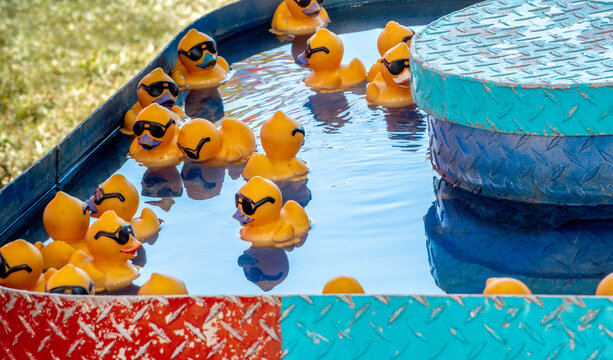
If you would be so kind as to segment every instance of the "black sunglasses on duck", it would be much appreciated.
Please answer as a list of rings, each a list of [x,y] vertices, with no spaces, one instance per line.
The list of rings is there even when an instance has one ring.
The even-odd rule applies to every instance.
[[[47,291],[48,293],[59,294],[82,295],[87,295],[92,294],[93,289],[95,284],[91,280],[88,288],[80,286],[61,286],[55,287]]]
[[[133,126],[133,131],[136,136],[140,136],[145,130],[149,130],[151,135],[156,138],[162,138],[167,130],[171,125],[175,123],[174,119],[171,119],[165,126],[159,123],[146,120],[140,120],[135,122]]]
[[[211,141],[210,137],[206,137],[202,139],[201,139],[196,148],[197,149],[191,149],[183,147],[181,144],[177,144],[179,148],[181,148],[185,153],[187,157],[193,160],[197,160],[199,158],[199,154],[201,150],[205,143]]]
[[[134,231],[132,225],[128,224],[123,224],[113,232],[100,231],[95,234],[94,239],[98,240],[97,239],[103,236],[111,238],[119,244],[124,245],[128,243],[130,239],[130,235],[134,236]]]
[[[27,273],[31,273],[32,271],[31,267],[25,264],[18,265],[13,267],[9,266],[2,254],[1,252],[0,254],[0,278],[5,279],[11,274],[18,271],[22,271],[23,270],[29,272]]]
[[[256,202],[253,201],[247,197],[239,193],[235,194],[235,204],[238,208],[239,203],[243,210],[246,215],[253,215],[257,209],[259,207],[267,202],[275,203],[275,199],[271,197],[266,197]]]
[[[216,44],[214,40],[209,40],[202,42],[195,45],[187,51],[178,48],[178,53],[184,55],[191,60],[196,61],[202,58],[205,49],[209,51],[209,52],[213,54],[217,53],[217,49]]]
[[[105,193],[103,189],[99,186],[96,190],[94,196],[94,204],[96,205],[100,205],[105,199],[114,198],[118,198],[121,202],[125,202],[125,197],[120,193]]]
[[[308,6],[311,2],[311,0],[294,0],[300,7],[304,8]],[[317,0],[317,1],[320,5],[322,4],[324,0]]]
[[[153,97],[157,97],[161,95],[165,89],[168,89],[172,95],[176,97],[179,93],[179,89],[177,84],[173,82],[167,81],[156,81],[149,85],[144,84],[140,84],[139,87],[144,89],[149,95]]]
[[[381,62],[383,63],[392,75],[397,75],[401,73],[402,73],[405,68],[409,68],[410,70],[410,63],[408,58],[398,59],[391,62],[389,62],[384,58],[382,58]]]
[[[314,53],[322,51],[326,53],[327,54],[331,53],[330,52],[328,48],[323,46],[322,47],[312,48],[311,47],[309,43],[308,42],[305,50],[305,54],[306,58],[310,58]]]

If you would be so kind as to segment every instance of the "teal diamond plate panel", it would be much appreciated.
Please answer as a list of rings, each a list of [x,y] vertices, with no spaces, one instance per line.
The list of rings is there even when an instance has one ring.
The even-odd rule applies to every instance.
[[[609,359],[613,357],[613,303],[605,298],[553,297],[413,296],[295,296],[282,298],[282,313],[283,353],[284,359],[532,359]]]
[[[613,61],[613,1],[539,0],[494,0],[481,3],[453,13],[435,21],[414,37],[411,49],[412,89],[415,102],[425,111],[439,119],[494,131],[543,135],[580,135],[613,134]]]

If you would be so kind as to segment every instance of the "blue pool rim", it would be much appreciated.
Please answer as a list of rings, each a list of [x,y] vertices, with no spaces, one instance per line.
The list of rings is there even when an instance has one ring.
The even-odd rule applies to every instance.
[[[581,206],[604,205],[613,205],[613,136],[558,136],[546,137],[537,135],[500,133],[452,123],[428,116],[431,161],[434,169],[445,180],[465,190],[488,197],[531,203]]]
[[[539,358],[554,355],[562,359],[588,358],[593,355],[605,358],[613,356],[610,331],[613,327],[613,311],[608,298],[564,296],[542,296],[513,297],[452,295],[434,296],[415,295],[329,296],[303,296],[281,296],[281,322],[284,359],[364,357],[369,358],[436,358],[440,359],[479,358],[489,359],[502,354],[507,358],[519,358],[529,353]],[[108,146],[113,149],[124,112],[135,102],[135,91],[138,80],[154,68],[160,66],[169,71],[176,56],[174,49],[180,38],[192,27],[207,32],[220,39],[231,34],[269,21],[279,0],[241,0],[204,16],[180,32],[154,60],[90,116],[48,154],[0,192],[0,221],[3,241],[10,236],[10,230],[28,223],[33,213],[57,191],[62,189],[83,167]],[[93,308],[112,303],[106,309],[123,302],[128,304],[138,298],[125,299],[119,296],[94,296],[87,298]],[[355,5],[355,1],[343,0],[325,1],[330,8]],[[156,297],[155,301],[164,304],[169,297]],[[359,4],[384,2],[361,0]],[[460,1],[449,1],[454,5],[465,4]],[[259,296],[265,301],[275,297]],[[23,296],[29,301],[30,295],[24,292]],[[99,352],[105,349],[92,349]]]
[[[605,45],[611,43],[611,22],[604,20],[613,13],[613,3],[597,1],[592,2],[566,0],[554,1],[488,0],[445,16],[429,25],[414,37],[411,46],[412,91],[415,102],[422,110],[438,119],[497,132],[557,136],[613,135],[613,62]]]

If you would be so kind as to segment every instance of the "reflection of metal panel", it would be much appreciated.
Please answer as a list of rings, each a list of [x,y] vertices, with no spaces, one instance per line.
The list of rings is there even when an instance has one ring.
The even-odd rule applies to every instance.
[[[548,135],[578,135],[613,134],[613,116],[611,99],[613,95],[613,23],[609,20],[613,10],[613,3],[606,1],[580,1],[564,0],[556,1],[522,0],[492,1],[480,3],[443,17],[428,26],[414,37],[411,51],[412,87],[415,101],[423,110],[439,119],[474,127],[509,133]]]
[[[530,297],[412,296],[370,296],[339,297],[331,296],[303,297],[283,297],[282,322],[284,359],[324,358],[329,359],[499,359],[547,358],[566,359],[611,358],[613,354],[613,341],[610,329],[613,316],[609,299],[569,297]]]
[[[433,168],[446,180],[464,189],[486,196],[519,201],[541,203],[573,205],[588,205],[613,204],[613,136],[556,136],[548,137],[524,134],[504,134],[438,120],[429,115],[431,157]]]
[[[239,356],[274,359],[280,357],[281,339],[279,316],[280,298],[272,296],[254,297],[151,297],[116,296],[88,297],[52,296],[0,289],[0,357],[4,359],[62,359],[66,358],[109,359],[225,359]]]

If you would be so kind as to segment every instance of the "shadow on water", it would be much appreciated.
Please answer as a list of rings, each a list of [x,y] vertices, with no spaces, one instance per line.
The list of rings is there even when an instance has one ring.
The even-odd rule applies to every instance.
[[[438,286],[447,293],[481,293],[485,285],[485,280],[490,277],[510,276],[521,279],[537,294],[594,294],[598,282],[613,270],[613,220],[577,220],[577,211],[585,217],[594,216],[585,209],[570,209],[566,207],[539,207],[532,205],[507,202],[476,196],[454,187],[445,181],[435,178],[434,185],[436,200],[424,218],[431,272]],[[591,208],[589,212],[600,213],[598,209]]]
[[[141,184],[142,188],[141,195],[147,197],[159,198],[159,200],[154,200],[146,201],[146,203],[160,207],[164,211],[168,212],[174,203],[175,203],[174,198],[178,198],[182,196],[183,192],[183,181],[176,167],[168,167],[164,168],[159,168],[149,169],[144,173]]]

